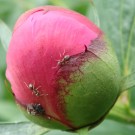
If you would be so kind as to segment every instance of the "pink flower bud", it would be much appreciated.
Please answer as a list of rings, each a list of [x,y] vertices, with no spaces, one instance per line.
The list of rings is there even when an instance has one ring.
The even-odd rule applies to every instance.
[[[82,127],[89,126],[92,128],[100,122],[108,112],[115,102],[119,94],[119,83],[120,81],[119,68],[116,57],[107,42],[102,31],[88,19],[84,16],[76,12],[58,7],[52,6],[46,6],[30,10],[22,15],[16,23],[8,51],[7,56],[7,66],[6,75],[11,84],[14,95],[17,102],[27,117],[38,124],[46,127],[67,130],[74,130]]]

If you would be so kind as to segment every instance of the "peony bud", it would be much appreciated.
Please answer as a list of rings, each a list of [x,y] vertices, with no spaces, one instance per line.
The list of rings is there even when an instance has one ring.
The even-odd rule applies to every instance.
[[[34,122],[42,126],[50,128],[66,130],[75,130],[87,126],[92,128],[101,122],[112,107],[120,94],[120,75],[118,61],[103,33],[100,29],[84,16],[76,12],[58,7],[52,6],[46,6],[31,10],[23,14],[16,23],[10,44],[7,55],[7,66],[6,75],[11,84],[14,95],[17,103],[23,111],[26,116],[27,117]]]

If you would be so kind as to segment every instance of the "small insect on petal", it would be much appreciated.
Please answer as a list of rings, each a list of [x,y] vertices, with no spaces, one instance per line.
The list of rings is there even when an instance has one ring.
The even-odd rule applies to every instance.
[[[33,92],[31,93],[38,97],[39,96],[43,96],[45,94],[39,94],[41,93],[37,90],[42,86],[38,86],[37,89],[34,85],[34,84],[31,83],[28,85],[24,82],[28,89],[29,89]]]
[[[65,55],[63,59],[58,61],[58,63],[57,64],[61,66],[63,66],[65,63],[66,65],[66,63],[70,58],[70,56],[69,55]]]

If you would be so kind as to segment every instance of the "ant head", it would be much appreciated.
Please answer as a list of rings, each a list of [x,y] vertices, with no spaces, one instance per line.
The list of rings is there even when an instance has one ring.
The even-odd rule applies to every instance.
[[[30,83],[28,86],[31,90],[32,89],[34,88],[33,84]]]
[[[70,56],[69,55],[65,55],[64,58],[64,60],[69,60]]]

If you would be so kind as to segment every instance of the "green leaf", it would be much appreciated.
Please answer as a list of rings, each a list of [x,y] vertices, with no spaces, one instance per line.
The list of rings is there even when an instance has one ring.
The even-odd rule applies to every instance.
[[[133,29],[133,22],[135,14],[135,7],[134,9],[135,1],[133,0],[118,0],[115,2],[112,0],[102,1],[104,0],[94,0],[95,5],[97,9],[97,11],[99,15],[101,29],[104,31],[107,36],[111,41],[113,47],[118,57],[119,61],[122,71],[122,73],[125,72],[125,59],[128,50],[130,50],[129,54],[130,53],[131,55],[131,50],[133,54],[134,52],[135,54],[135,49],[132,50],[132,48],[134,48],[135,42],[133,39],[135,33],[135,29]],[[128,44],[131,43],[130,48],[128,48]],[[135,61],[135,58],[134,59]],[[135,67],[134,68],[135,70]]]
[[[99,126],[95,128],[90,131],[89,130],[89,135],[133,135],[131,134],[135,133],[135,129],[133,125],[129,124],[125,124],[117,122],[110,120],[105,120],[104,122],[99,125]],[[61,131],[55,130],[53,130],[49,132],[45,135],[79,135],[76,133],[72,133]]]
[[[41,127],[29,122],[20,122],[18,123],[0,123],[0,134],[3,135],[43,135],[43,133],[45,133],[49,131],[48,129]]]
[[[1,20],[0,21],[0,39],[4,49],[5,49],[6,52],[8,48],[8,47],[11,37],[11,32],[7,25]]]
[[[108,120],[105,121],[100,125],[96,128],[91,131],[89,135],[132,135],[135,131],[135,130],[134,126],[129,124],[125,124],[121,123]]]
[[[89,127],[84,127],[86,128],[82,128],[78,130],[77,129],[77,133],[80,135],[88,135],[89,131]]]
[[[47,4],[51,5],[55,5],[60,6],[74,10],[84,15],[86,14],[87,10],[88,7],[90,3],[89,0],[84,0],[86,1],[80,0],[63,0],[65,1],[61,0],[47,0],[50,2]]]
[[[0,100],[3,99],[11,100],[12,98],[12,97],[11,93],[7,90],[12,88],[8,87],[10,86],[9,83],[5,83],[6,81],[5,73],[6,63],[6,52],[1,44],[1,41],[0,43]]]
[[[7,100],[12,100],[13,98],[11,92],[10,93],[11,89],[10,86],[6,79],[5,75],[6,61],[6,52],[1,44],[1,41],[0,43],[0,100],[4,99]]]
[[[134,87],[129,90],[131,91],[128,91],[128,93],[129,105],[131,109],[131,112],[132,110],[135,114],[135,88]]]
[[[90,17],[90,20],[94,22],[98,27],[100,27],[100,23],[99,16],[97,9],[93,1],[94,0],[90,0],[88,9],[87,10],[86,15],[89,19]]]
[[[135,72],[125,77],[122,82],[123,86],[122,84],[122,91],[128,90],[129,89],[135,86]]]
[[[6,122],[21,121],[26,121],[27,120],[24,116],[19,109],[16,104],[10,101],[2,101],[1,99],[0,104],[0,121],[2,122]]]

